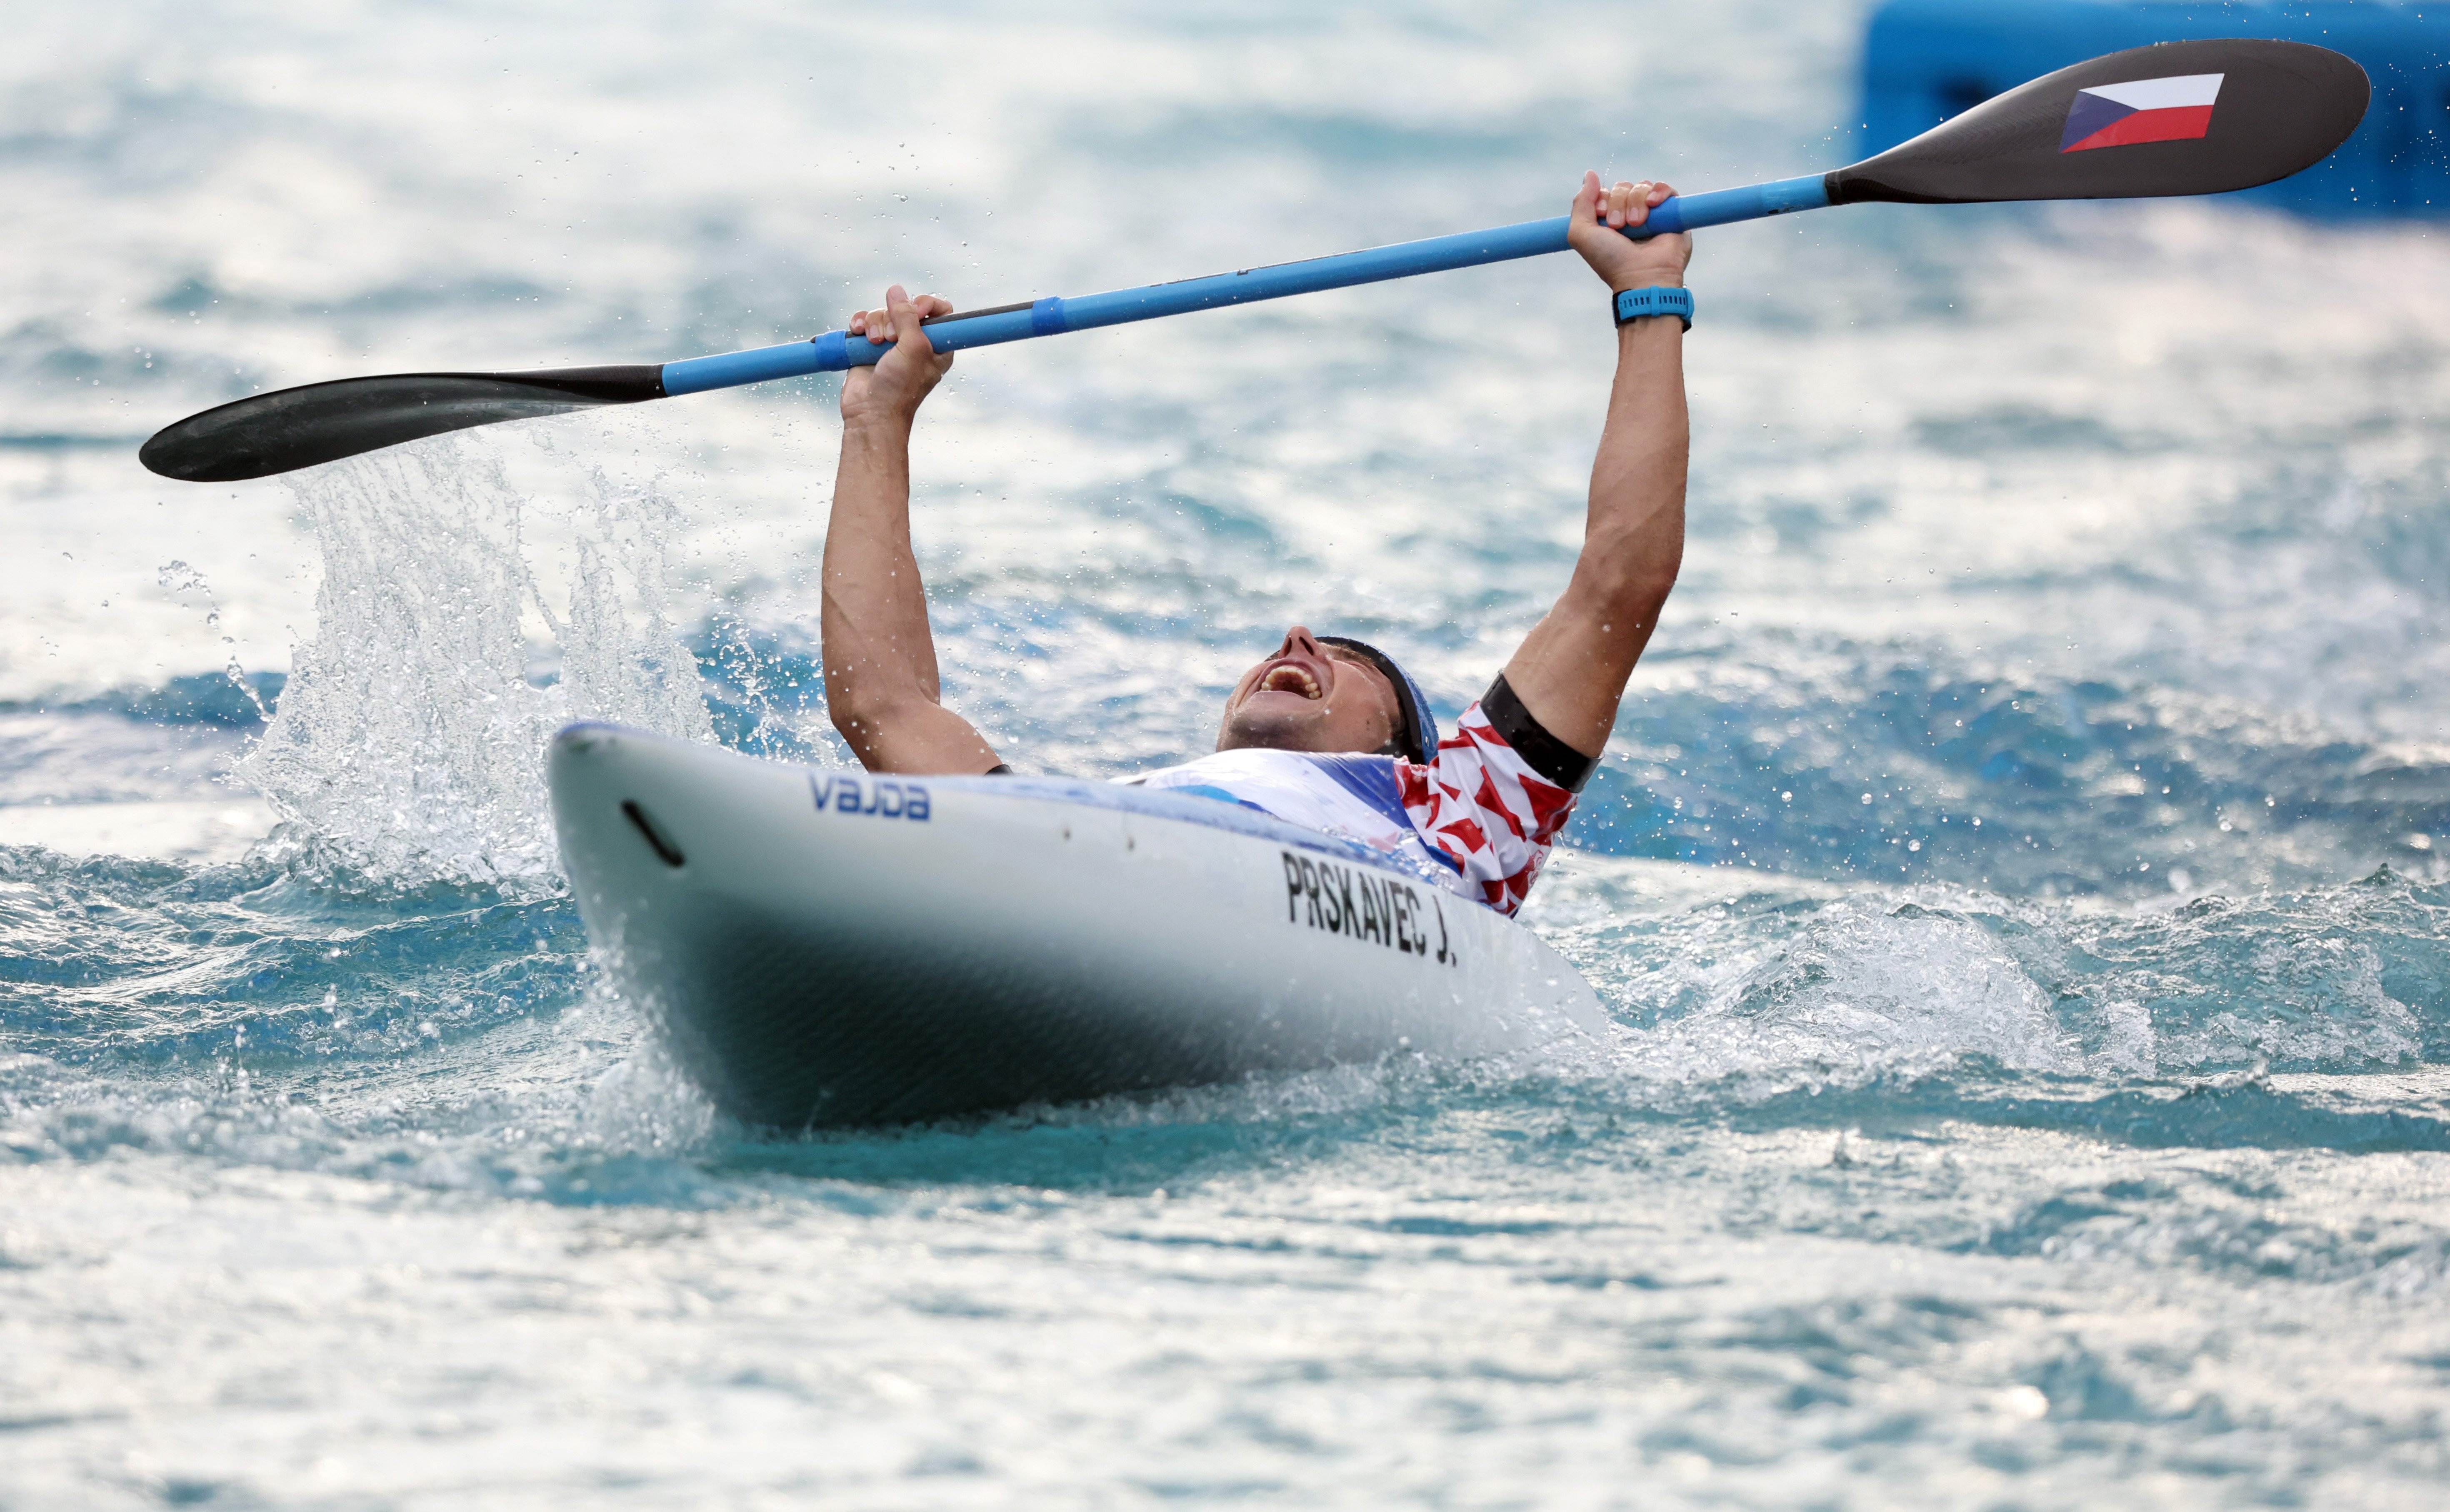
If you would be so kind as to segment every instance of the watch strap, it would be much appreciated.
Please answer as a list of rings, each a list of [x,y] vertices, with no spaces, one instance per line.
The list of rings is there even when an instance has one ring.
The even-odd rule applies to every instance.
[[[1612,301],[1615,323],[1621,327],[1634,320],[1655,316],[1673,315],[1681,320],[1683,329],[1690,331],[1696,303],[1690,290],[1682,287],[1654,285],[1618,291]]]

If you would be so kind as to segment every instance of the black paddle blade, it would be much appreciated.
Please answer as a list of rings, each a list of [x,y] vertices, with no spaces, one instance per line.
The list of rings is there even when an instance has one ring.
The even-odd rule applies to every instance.
[[[140,448],[140,461],[157,475],[186,481],[218,482],[255,478],[300,469],[447,432],[509,420],[664,397],[660,364],[562,369],[520,374],[412,374],[328,381],[250,397],[191,416],[159,431]]]
[[[2371,84],[2359,65],[2338,52],[2303,43],[2235,39],[2171,42],[2112,53],[2050,74],[1997,96],[1888,151],[1827,176],[1832,202],[1966,203],[2207,194],[2251,187],[2288,176],[2322,161],[2356,129],[2370,101]]]

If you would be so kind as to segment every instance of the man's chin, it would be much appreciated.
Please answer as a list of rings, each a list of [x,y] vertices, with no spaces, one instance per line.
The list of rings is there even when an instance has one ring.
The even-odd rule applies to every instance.
[[[1217,747],[1219,751],[1236,749],[1274,749],[1294,751],[1315,751],[1325,748],[1322,743],[1325,732],[1319,729],[1314,721],[1299,720],[1285,721],[1240,719],[1228,721],[1221,729]]]
[[[1272,749],[1317,754],[1368,754],[1374,748],[1341,738],[1319,718],[1287,720],[1231,720],[1223,727],[1216,748],[1220,751],[1238,749]]]

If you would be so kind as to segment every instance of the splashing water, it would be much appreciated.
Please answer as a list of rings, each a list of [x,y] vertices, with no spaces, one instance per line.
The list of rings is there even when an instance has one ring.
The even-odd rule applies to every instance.
[[[314,639],[300,646],[276,715],[240,769],[295,831],[293,838],[368,876],[405,885],[465,878],[522,886],[548,885],[556,872],[541,760],[550,732],[571,720],[599,718],[690,738],[711,738],[694,660],[677,639],[669,611],[671,507],[650,487],[622,486],[592,472],[591,533],[581,534],[566,620],[546,608],[527,561],[523,500],[498,457],[477,442],[453,437],[372,455],[299,476],[290,485],[312,522],[324,565]],[[524,613],[533,605],[560,639],[561,680],[546,688],[532,682]]]
[[[219,630],[223,613],[203,573],[184,561],[175,559],[162,566],[157,574],[157,583],[175,597],[193,596],[203,604],[205,625],[217,632],[224,653],[223,677],[238,694],[245,700],[259,721],[269,721],[271,712],[255,682],[249,679],[236,650],[236,638]]]

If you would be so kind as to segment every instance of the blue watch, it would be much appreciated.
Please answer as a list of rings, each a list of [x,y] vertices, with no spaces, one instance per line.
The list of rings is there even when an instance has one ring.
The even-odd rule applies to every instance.
[[[1633,320],[1654,316],[1674,315],[1682,320],[1683,329],[1690,331],[1695,305],[1691,292],[1687,288],[1654,285],[1620,291],[1615,294],[1613,302],[1614,321],[1620,328]]]

